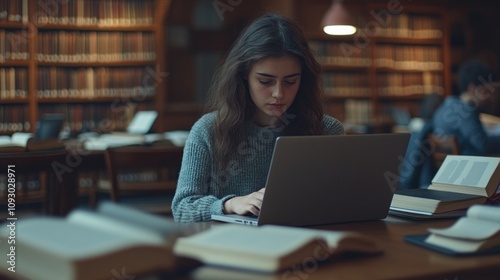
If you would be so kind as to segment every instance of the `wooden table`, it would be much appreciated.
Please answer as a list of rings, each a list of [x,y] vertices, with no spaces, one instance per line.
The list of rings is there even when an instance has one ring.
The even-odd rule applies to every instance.
[[[410,244],[403,240],[403,236],[413,234],[426,234],[428,227],[445,227],[451,225],[454,221],[453,219],[429,221],[411,221],[390,216],[386,219],[379,221],[341,224],[317,227],[322,229],[335,230],[352,230],[371,236],[381,244],[384,249],[383,255],[364,257],[335,259],[321,265],[311,260],[304,260],[302,266],[279,273],[270,275],[253,273],[235,270],[203,266],[185,275],[179,275],[176,279],[188,280],[193,279],[239,279],[265,280],[269,279],[292,280],[370,279],[434,279],[438,280],[491,279],[500,279],[500,255],[495,255],[471,257],[452,257]]]
[[[432,221],[412,221],[389,217],[380,221],[350,223],[317,227],[321,229],[334,230],[348,230],[360,232],[374,238],[385,249],[382,255],[358,257],[341,257],[319,265],[311,259],[305,259],[301,265],[275,274],[262,274],[233,269],[207,266],[202,266],[182,273],[141,276],[130,275],[126,274],[126,279],[145,280],[209,280],[307,280],[358,279],[398,279],[475,280],[487,280],[500,279],[500,255],[491,255],[471,257],[451,257],[407,243],[403,240],[403,236],[410,234],[421,234],[426,233],[428,227],[445,227],[451,225],[454,221],[453,219]],[[214,222],[187,224],[193,233],[204,230],[218,223]],[[0,279],[23,279],[18,275],[0,269]],[[116,275],[110,273],[110,280]]]

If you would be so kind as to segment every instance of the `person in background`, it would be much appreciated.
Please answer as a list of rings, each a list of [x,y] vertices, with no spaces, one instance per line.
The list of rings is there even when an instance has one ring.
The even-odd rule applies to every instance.
[[[296,23],[279,15],[267,14],[252,22],[239,36],[214,78],[211,90],[210,112],[201,117],[193,126],[186,142],[177,188],[172,204],[173,217],[178,222],[193,222],[210,220],[212,214],[223,214],[258,215],[265,190],[265,183],[272,156],[275,141],[278,136],[299,135],[344,135],[343,125],[336,119],[323,113],[320,99],[321,91],[320,66],[313,56],[303,32]]]
[[[458,71],[458,90],[444,100],[432,114],[427,115],[432,117],[427,121],[419,131],[412,134],[404,160],[402,164],[399,181],[399,188],[403,189],[418,188],[427,188],[430,184],[437,171],[437,167],[433,163],[429,152],[433,150],[426,138],[432,133],[437,136],[445,136],[452,135],[456,137],[460,151],[463,155],[477,155],[500,154],[500,136],[493,136],[487,134],[480,119],[480,113],[483,107],[495,93],[496,89],[492,73],[485,64],[475,60],[463,62]]]
[[[454,135],[457,139],[458,144],[462,154],[467,155],[477,155],[500,154],[500,136],[491,136],[487,134],[480,120],[480,114],[485,104],[487,104],[497,89],[492,72],[485,64],[475,60],[463,62],[458,71],[459,95],[454,95],[447,97],[443,103],[436,111],[432,119],[432,127],[434,135]]]

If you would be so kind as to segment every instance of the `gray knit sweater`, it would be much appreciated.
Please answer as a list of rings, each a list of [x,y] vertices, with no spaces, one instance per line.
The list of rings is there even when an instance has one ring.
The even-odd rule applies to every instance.
[[[211,214],[222,214],[224,202],[233,197],[247,195],[264,187],[274,147],[275,140],[281,133],[279,128],[261,127],[249,122],[245,128],[249,139],[241,143],[238,147],[238,152],[231,161],[228,170],[219,170],[213,156],[213,133],[215,124],[216,114],[210,113],[201,117],[193,126],[185,145],[183,158],[176,192],[173,199],[172,206],[174,219],[178,222],[197,222],[210,220]],[[342,124],[332,117],[324,115],[324,120],[326,134],[333,135],[340,135],[344,133]]]

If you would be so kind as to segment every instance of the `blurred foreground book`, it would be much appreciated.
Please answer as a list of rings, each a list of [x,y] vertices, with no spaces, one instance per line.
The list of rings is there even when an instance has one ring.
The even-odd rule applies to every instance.
[[[500,207],[491,205],[474,205],[469,208],[465,216],[456,221],[453,225],[447,228],[429,228],[430,235],[413,235],[405,236],[405,240],[420,246],[446,254],[455,256],[464,255],[489,254],[500,254]]]
[[[80,210],[74,210],[66,218],[52,217],[41,217],[25,218],[21,220],[8,221],[0,228],[0,250],[9,260],[1,262],[2,275],[16,279],[20,276],[24,279],[48,280],[61,279],[73,280],[82,279],[113,279],[115,273],[135,276],[159,272],[173,271],[191,262],[188,260],[175,257],[172,252],[172,246],[178,236],[183,234],[180,226],[170,219],[145,213],[113,203],[102,203],[96,212]]]

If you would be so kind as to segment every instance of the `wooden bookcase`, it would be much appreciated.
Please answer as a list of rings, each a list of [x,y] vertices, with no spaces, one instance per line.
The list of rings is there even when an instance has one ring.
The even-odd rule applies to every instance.
[[[0,2],[0,80],[0,134],[10,134],[17,131],[34,131],[36,122],[43,113],[61,113],[66,116],[67,126],[73,133],[88,130],[108,131],[124,129],[135,111],[142,109],[155,109],[160,113],[155,129],[164,130],[166,121],[164,117],[167,90],[165,45],[166,41],[165,22],[171,0],[95,0],[62,1],[12,0]]]
[[[310,41],[310,45],[323,67],[324,99],[325,111],[346,123],[376,125],[387,122],[390,118],[388,112],[392,108],[407,110],[413,116],[418,116],[423,98],[432,92],[447,96],[451,91],[448,31],[444,8],[438,6],[426,7],[419,5],[412,6],[407,3],[398,7],[389,7],[387,3],[383,4],[363,3],[362,1],[344,2],[345,6],[357,21],[358,32],[351,36],[329,36],[323,33],[320,26],[321,18],[332,1],[304,1],[296,0],[294,10],[297,21],[302,24]]]

